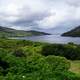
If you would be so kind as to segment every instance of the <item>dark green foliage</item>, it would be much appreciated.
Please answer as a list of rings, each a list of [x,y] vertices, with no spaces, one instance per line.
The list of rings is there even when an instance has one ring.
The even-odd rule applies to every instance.
[[[0,59],[0,67],[4,69],[6,69],[10,66],[9,65],[7,62]]]
[[[14,56],[19,57],[25,57],[27,55],[25,55],[23,50],[22,49],[18,49],[14,51],[13,54]]]
[[[43,45],[43,49],[41,53],[41,54],[46,56],[51,55],[62,56],[67,58],[68,59],[75,60],[79,60],[80,58],[80,46],[72,44],[62,45],[53,44],[49,44],[44,46]]]

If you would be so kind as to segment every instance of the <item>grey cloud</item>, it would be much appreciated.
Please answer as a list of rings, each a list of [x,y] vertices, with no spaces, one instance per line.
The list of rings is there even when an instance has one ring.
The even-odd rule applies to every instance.
[[[80,7],[80,0],[66,0],[67,4],[74,7]]]
[[[31,13],[33,14],[23,16],[18,20],[12,23],[13,24],[19,26],[26,26],[24,27],[29,26],[37,26],[36,20],[37,21],[41,20],[50,15],[50,14],[46,12],[47,13],[43,12],[41,13],[39,12],[37,13]]]
[[[54,28],[54,26],[58,25],[62,25],[61,26],[65,24],[69,26],[69,25],[73,24],[73,21],[72,20],[80,21],[80,17],[79,12],[80,14],[79,8],[80,10],[79,6],[80,8],[80,0],[5,0],[7,1],[3,0],[0,0],[0,25],[9,26],[13,26],[14,28],[14,26],[18,27],[16,26],[20,27],[18,26],[23,27],[31,27],[33,29],[46,28],[44,29],[48,28],[46,29],[50,28]],[[67,23],[70,22],[70,24],[66,24],[67,21]],[[49,26],[44,26],[46,24]],[[8,5],[8,9],[7,11],[7,7]],[[11,5],[11,9],[10,7]],[[61,23],[63,24],[60,24]]]

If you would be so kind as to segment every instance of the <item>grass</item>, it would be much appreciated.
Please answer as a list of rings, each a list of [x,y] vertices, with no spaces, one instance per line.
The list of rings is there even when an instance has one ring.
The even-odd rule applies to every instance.
[[[76,61],[71,61],[71,66],[70,71],[74,72],[75,73],[80,75],[80,60]]]

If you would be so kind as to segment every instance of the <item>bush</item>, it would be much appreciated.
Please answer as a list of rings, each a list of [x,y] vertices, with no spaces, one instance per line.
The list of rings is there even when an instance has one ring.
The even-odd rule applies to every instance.
[[[13,53],[14,56],[19,57],[26,57],[26,55],[22,49],[20,48],[18,49],[16,49]]]
[[[58,71],[64,71],[69,69],[70,67],[70,62],[66,59],[62,57],[56,56],[57,57],[53,56],[47,56],[46,59],[49,64],[54,72],[54,70],[56,71],[60,70]]]
[[[45,56],[51,55],[62,56],[67,58],[68,59],[75,60],[79,60],[80,58],[80,46],[75,45],[71,44],[63,45],[51,44],[50,44],[43,46],[43,48],[41,54]]]

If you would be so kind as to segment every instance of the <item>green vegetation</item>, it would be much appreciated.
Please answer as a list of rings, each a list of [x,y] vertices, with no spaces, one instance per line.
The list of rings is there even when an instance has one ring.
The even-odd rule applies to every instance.
[[[62,34],[62,36],[69,36],[76,37],[80,37],[80,26],[76,27],[78,28],[72,29],[72,30]]]
[[[72,44],[70,43],[66,45],[56,44],[50,44],[43,46],[43,48],[41,54],[46,56],[51,55],[62,56],[68,58],[66,59],[75,60],[80,60],[80,46],[78,45]]]
[[[0,38],[12,37],[16,37],[29,36],[35,36],[39,35],[37,36],[42,35],[50,35],[47,33],[36,31],[31,30],[31,31],[18,30],[13,29],[9,28],[3,27],[0,26]]]
[[[80,80],[80,72],[76,72],[73,68],[75,67],[77,68],[76,69],[80,70],[79,67],[78,67],[75,66],[79,66],[75,61],[70,61],[73,60],[78,60],[79,62],[80,58],[80,46],[78,45],[77,45],[70,43],[66,45],[56,44],[52,44],[36,42],[21,40],[16,40],[4,39],[0,39],[0,80]],[[76,63],[76,65],[74,64]]]

